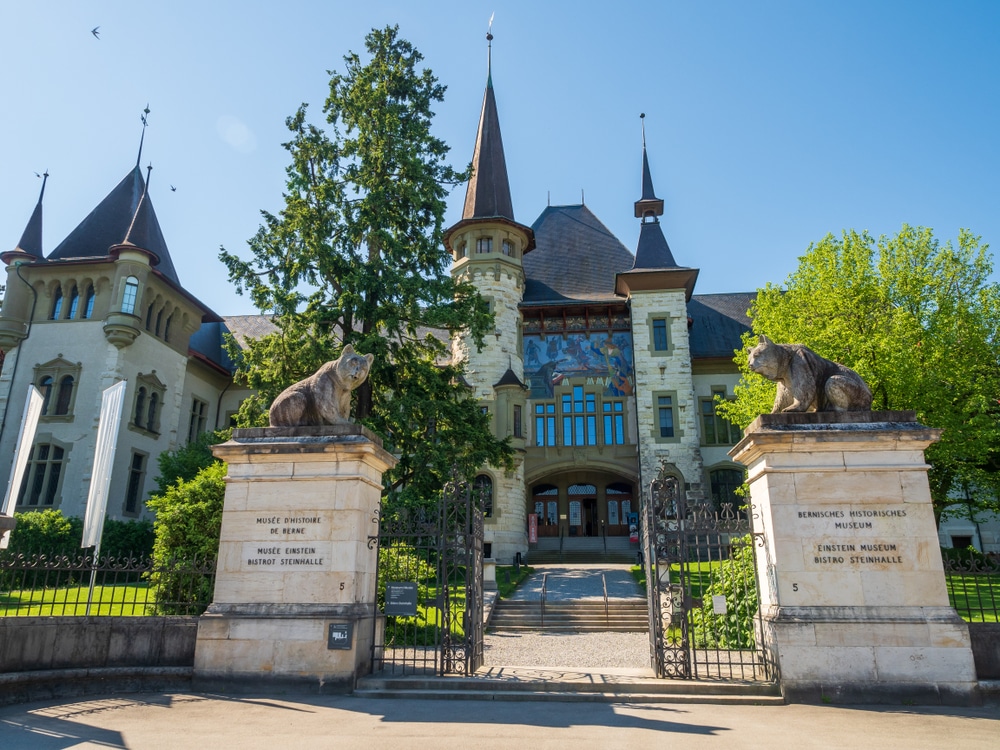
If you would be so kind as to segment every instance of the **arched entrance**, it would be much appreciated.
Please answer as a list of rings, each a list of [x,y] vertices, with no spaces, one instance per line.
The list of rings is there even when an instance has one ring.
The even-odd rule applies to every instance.
[[[634,482],[628,477],[608,471],[586,470],[554,473],[529,482],[527,487],[526,512],[528,516],[536,516],[529,523],[537,523],[538,539],[554,537],[570,540],[604,537],[629,537],[629,518],[638,511]]]

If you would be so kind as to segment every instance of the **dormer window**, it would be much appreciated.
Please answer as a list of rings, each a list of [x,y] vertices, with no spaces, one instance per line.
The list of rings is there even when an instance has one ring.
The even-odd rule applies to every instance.
[[[476,252],[480,254],[492,252],[492,238],[488,237],[481,237],[476,239]]]
[[[122,299],[121,312],[130,315],[134,314],[137,300],[139,284],[138,279],[134,276],[129,276],[126,280]]]
[[[514,243],[507,239],[502,240],[501,249],[502,254],[513,258],[515,254]]]

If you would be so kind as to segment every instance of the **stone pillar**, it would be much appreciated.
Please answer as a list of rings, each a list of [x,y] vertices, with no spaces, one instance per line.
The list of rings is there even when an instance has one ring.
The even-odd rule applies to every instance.
[[[744,438],[729,454],[748,468],[755,532],[763,534],[764,546],[757,551],[764,642],[779,672],[783,694],[790,701],[969,704],[978,701],[978,688],[967,626],[949,604],[928,483],[924,449],[939,438],[941,432],[916,423],[914,412],[764,414],[748,427]]]
[[[242,689],[283,688],[321,692],[352,691],[357,678],[369,672],[376,617],[376,552],[367,541],[378,529],[373,522],[380,502],[383,472],[396,462],[382,447],[379,439],[363,427],[351,424],[326,427],[235,429],[232,440],[214,448],[215,455],[229,464],[214,599],[199,623],[194,672],[195,685],[204,688]]]

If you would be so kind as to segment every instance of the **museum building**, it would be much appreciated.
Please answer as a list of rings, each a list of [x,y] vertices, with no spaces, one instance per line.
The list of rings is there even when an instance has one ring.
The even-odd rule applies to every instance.
[[[485,543],[494,559],[507,561],[545,537],[628,536],[639,508],[639,495],[663,468],[680,481],[689,499],[740,505],[733,493],[743,482],[744,470],[727,456],[741,432],[715,413],[715,398],[729,398],[740,378],[733,357],[751,323],[747,315],[753,293],[694,295],[699,269],[678,264],[663,232],[664,201],[655,196],[645,141],[642,146],[641,195],[633,206],[639,235],[634,256],[585,205],[547,206],[529,227],[514,217],[495,92],[489,71],[461,221],[447,229],[444,241],[452,256],[452,276],[475,284],[495,315],[495,331],[480,351],[465,337],[453,341],[453,357],[467,361],[467,381],[490,414],[497,437],[510,437],[517,453],[513,471],[486,468],[475,480],[488,496]]]

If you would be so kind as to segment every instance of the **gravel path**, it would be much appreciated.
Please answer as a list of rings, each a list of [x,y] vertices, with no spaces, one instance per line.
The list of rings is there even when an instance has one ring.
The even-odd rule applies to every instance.
[[[568,634],[564,633],[508,633],[486,634],[484,638],[484,661],[486,666],[516,666],[565,667],[577,669],[597,668],[650,669],[649,637],[647,633],[623,633],[615,632]],[[548,601],[603,599],[602,572],[607,583],[609,596],[615,598],[644,598],[643,592],[632,578],[627,565],[587,565],[541,566],[519,586],[512,599],[536,600],[540,596],[542,575],[546,573]]]
[[[514,666],[567,667],[577,669],[616,668],[635,669],[650,669],[650,657],[649,636],[645,633],[606,633],[567,634],[563,633],[522,633],[488,634],[484,636],[484,661],[486,666]]]

